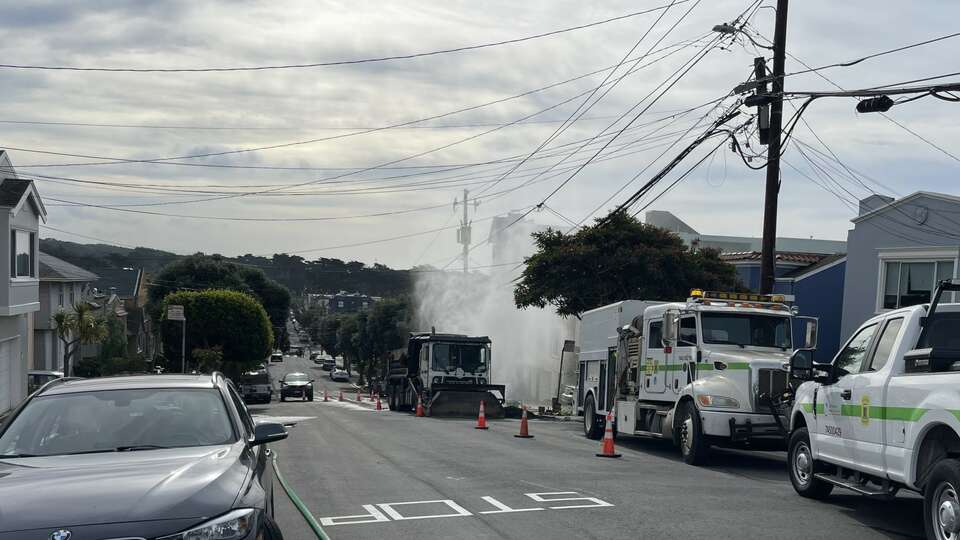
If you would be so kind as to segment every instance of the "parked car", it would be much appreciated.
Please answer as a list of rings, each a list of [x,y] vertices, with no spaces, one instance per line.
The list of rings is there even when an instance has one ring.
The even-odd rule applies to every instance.
[[[63,372],[57,371],[46,371],[32,370],[28,372],[28,394],[31,394],[50,381],[58,379],[64,376]]]
[[[271,355],[270,359],[270,363],[276,363],[283,362],[284,360],[283,354],[279,352],[276,352]]]
[[[336,368],[336,363],[334,359],[329,357],[322,360],[321,368],[326,371],[334,371]]]
[[[287,398],[298,397],[308,401],[312,401],[314,394],[313,381],[307,374],[298,372],[292,372],[284,375],[280,382],[280,400],[284,402]]]
[[[322,360],[319,352],[311,352],[309,358],[312,361],[316,364],[321,364]]]
[[[348,372],[340,368],[337,368],[332,371],[330,376],[333,381],[349,381],[349,376]]]
[[[266,445],[288,437],[282,424],[254,423],[232,383],[217,373],[208,376],[160,375],[61,380],[45,386],[19,406],[0,430],[0,498],[3,502],[3,517],[0,521],[0,540],[38,540],[78,538],[261,538],[276,540],[283,538],[273,516],[273,474]]]
[[[270,403],[272,395],[272,387],[269,373],[264,369],[244,373],[240,378],[239,385],[240,393],[245,402],[249,403],[253,402],[264,403]]]

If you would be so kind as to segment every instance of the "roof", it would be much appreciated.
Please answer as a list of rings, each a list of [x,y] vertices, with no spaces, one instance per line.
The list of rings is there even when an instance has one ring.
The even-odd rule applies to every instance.
[[[469,336],[461,334],[425,333],[412,333],[410,337],[417,340],[424,341],[440,341],[451,342],[474,343],[490,343],[491,341],[488,336]]]
[[[138,281],[141,271],[133,268],[98,268],[94,270],[100,277],[91,285],[101,293],[109,294],[112,289],[116,289],[115,293],[122,298],[131,298],[137,296],[137,289]]]
[[[775,257],[776,262],[793,263],[807,265],[818,263],[825,258],[831,256],[826,254],[803,252],[776,252]],[[762,256],[760,251],[748,251],[746,252],[738,252],[722,253],[719,258],[728,263],[755,261],[760,261]]]
[[[47,389],[42,395],[52,395],[96,391],[159,388],[214,388],[215,375],[188,375],[176,374],[174,375],[147,375],[107,377],[87,379],[71,379]]]
[[[16,207],[31,185],[31,181],[27,180],[11,178],[5,178],[0,185],[0,206],[7,207]]]
[[[98,275],[58,258],[41,251],[39,254],[39,275],[41,281],[73,282],[82,281],[94,281],[100,278]]]
[[[857,216],[850,221],[855,224],[885,211],[921,197],[927,197],[937,199],[951,203],[960,204],[960,197],[941,193],[922,191],[918,191],[911,194],[891,202],[885,205],[880,206],[873,210]]]
[[[838,253],[824,257],[818,262],[811,265],[794,269],[776,279],[788,278],[789,279],[801,277],[825,268],[833,264],[846,259],[846,253]]]

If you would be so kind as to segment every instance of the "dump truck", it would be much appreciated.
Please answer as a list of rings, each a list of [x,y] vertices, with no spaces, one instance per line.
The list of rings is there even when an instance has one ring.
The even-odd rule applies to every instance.
[[[505,385],[490,384],[491,368],[491,341],[489,337],[431,332],[410,333],[406,350],[388,365],[384,380],[389,408],[394,411],[411,411],[421,399],[427,416],[477,416],[480,402],[484,402],[486,417],[496,418],[504,416]]]

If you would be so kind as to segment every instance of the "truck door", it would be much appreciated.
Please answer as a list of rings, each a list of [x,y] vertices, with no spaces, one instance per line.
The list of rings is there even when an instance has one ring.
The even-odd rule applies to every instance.
[[[680,320],[677,344],[670,355],[667,374],[667,383],[673,392],[678,393],[688,382],[688,373],[691,363],[695,362],[698,344],[697,322],[696,315],[682,316]]]
[[[881,475],[885,474],[883,447],[885,442],[884,426],[895,422],[886,420],[880,412],[886,410],[886,383],[889,379],[889,368],[893,363],[891,356],[895,350],[895,345],[904,321],[902,317],[887,320],[875,342],[876,344],[861,366],[859,373],[851,376],[853,380],[851,413],[859,413],[858,417],[851,417],[850,423],[855,444],[854,451],[854,459],[874,474]]]
[[[642,368],[644,381],[642,391],[649,394],[663,394],[666,388],[665,368],[667,364],[668,353],[664,350],[662,339],[663,318],[649,321],[646,333],[648,337]]]
[[[818,454],[837,463],[851,465],[856,463],[856,443],[854,429],[854,422],[859,423],[860,407],[854,407],[853,394],[854,381],[871,346],[877,330],[877,324],[872,324],[857,331],[835,357],[833,364],[835,372],[840,373],[844,370],[849,373],[841,376],[836,382],[822,388],[824,407],[824,413],[816,434]]]

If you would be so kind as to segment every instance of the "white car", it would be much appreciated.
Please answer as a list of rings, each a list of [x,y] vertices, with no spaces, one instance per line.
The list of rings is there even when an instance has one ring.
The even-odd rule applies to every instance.
[[[340,368],[337,368],[332,371],[330,376],[333,381],[349,381],[349,376],[348,372]]]

